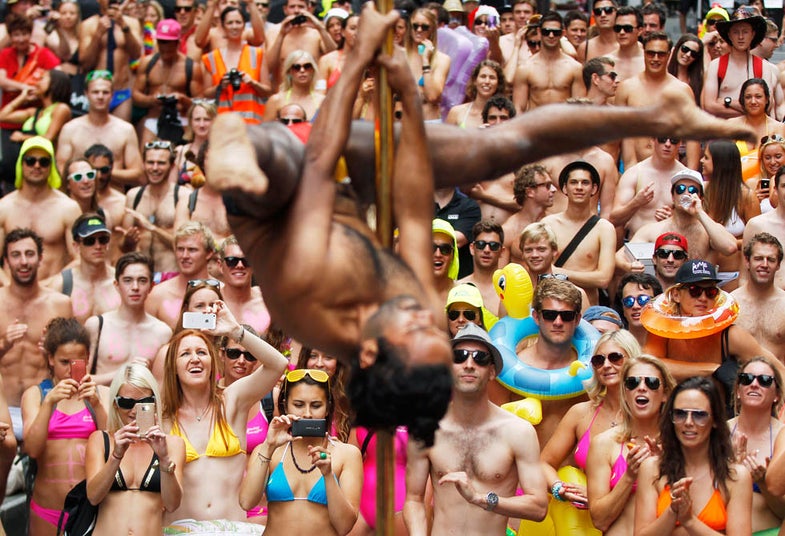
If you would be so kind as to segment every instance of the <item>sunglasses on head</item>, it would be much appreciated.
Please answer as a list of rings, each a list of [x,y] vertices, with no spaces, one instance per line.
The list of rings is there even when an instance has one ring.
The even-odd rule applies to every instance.
[[[461,315],[467,320],[471,322],[475,321],[477,317],[477,312],[473,310],[469,310],[451,309],[448,313],[448,318],[452,321],[457,320]]]
[[[660,248],[655,251],[656,258],[657,257],[664,260],[672,255],[675,260],[685,260],[688,256],[687,252],[680,250],[675,250]]]
[[[613,6],[607,6],[603,7],[595,7],[593,10],[594,15],[597,16],[601,16],[602,14],[606,14],[606,15],[614,13],[617,9]]]
[[[247,362],[255,362],[258,360],[252,354],[252,353],[246,350],[245,351],[238,348],[224,348],[224,351],[227,357],[231,360],[236,360],[243,356]]]
[[[449,255],[453,253],[454,249],[452,244],[445,243],[439,244],[433,243],[433,250],[434,254],[437,250],[443,255]]]
[[[137,403],[155,403],[155,396],[150,396],[139,399],[121,396],[117,395],[115,398],[116,405],[121,409],[128,410],[133,409]]]
[[[544,309],[540,311],[540,316],[545,320],[550,322],[555,321],[559,316],[565,322],[571,322],[575,320],[578,314],[578,312],[574,310],[556,310]]]
[[[192,288],[204,285],[204,286],[208,286],[216,288],[220,288],[220,282],[214,279],[193,279],[189,280],[187,284],[189,288]]]
[[[751,385],[754,380],[757,380],[758,384],[763,388],[767,388],[771,387],[775,380],[774,376],[765,374],[756,375],[749,373],[743,372],[738,374],[738,380],[740,385],[747,386]]]
[[[24,164],[30,167],[34,167],[37,162],[42,168],[50,166],[51,162],[51,157],[44,157],[24,156],[23,159]]]
[[[172,150],[172,145],[170,141],[166,140],[156,140],[151,142],[145,143],[144,150],[157,149],[163,149]]]
[[[644,376],[627,376],[624,381],[624,385],[627,390],[633,390],[637,388],[641,383],[643,381],[646,387],[650,390],[655,391],[659,389],[661,385],[661,381],[658,377]]]
[[[307,63],[303,64],[293,64],[290,69],[293,71],[302,71],[300,70],[310,71],[314,69],[314,66],[310,63]]]
[[[674,192],[679,195],[683,194],[686,190],[690,194],[697,194],[699,195],[701,191],[699,187],[695,185],[677,184],[674,188]]]
[[[279,118],[279,120],[282,124],[287,125],[295,124],[299,124],[304,122],[304,119],[298,118]]]
[[[486,246],[490,248],[494,252],[499,250],[502,246],[501,242],[493,241],[475,240],[474,243],[475,248],[481,250],[485,250]]]
[[[527,40],[527,45],[531,48],[539,48],[541,45],[541,41],[539,41]]]
[[[429,31],[431,27],[430,24],[426,24],[412,23],[412,28],[416,31]]]
[[[557,273],[545,273],[538,275],[538,282],[548,279],[554,279],[558,280],[567,281],[569,277],[565,274]]]
[[[112,72],[105,70],[94,70],[89,72],[86,76],[85,81],[89,83],[94,80],[107,80],[111,82],[113,78]]]
[[[700,52],[692,49],[688,46],[684,44],[680,47],[680,51],[684,54],[688,54],[694,59],[698,59],[700,55]]]
[[[623,32],[628,34],[633,32],[636,28],[637,27],[630,24],[617,24],[615,25],[614,25],[613,29],[615,33],[621,33]]]
[[[651,300],[651,296],[642,294],[637,296],[627,296],[622,299],[622,304],[624,308],[632,308],[636,302],[642,307],[646,305]]]
[[[646,56],[651,58],[655,57],[660,58],[664,58],[669,53],[666,51],[648,50],[644,50]]]
[[[617,364],[621,362],[624,358],[623,354],[619,352],[611,352],[606,355],[600,354],[593,355],[590,361],[593,367],[598,369],[602,367],[607,359],[608,362],[612,364]]]
[[[470,356],[476,365],[483,367],[490,365],[493,361],[493,357],[489,352],[480,350],[453,349],[453,362],[456,364],[461,364],[467,361]]]
[[[691,416],[693,423],[697,426],[704,426],[708,423],[710,415],[708,411],[702,410],[688,409],[674,408],[672,412],[672,422],[675,424],[684,424]]]
[[[241,262],[247,268],[250,266],[246,257],[227,256],[223,259],[225,264],[230,268],[234,268]]]
[[[699,298],[701,294],[705,294],[708,299],[712,299],[716,298],[719,293],[719,288],[715,286],[710,286],[706,287],[695,284],[690,284],[685,287],[692,298]]]
[[[680,139],[676,138],[664,137],[658,137],[657,139],[658,143],[663,144],[664,144],[669,141],[673,145],[679,145],[680,143]]]
[[[761,145],[765,144],[769,142],[776,143],[780,143],[785,142],[785,138],[777,134],[771,134],[773,135],[768,135],[761,138],[760,143]]]
[[[287,382],[294,383],[301,381],[306,376],[308,376],[315,381],[321,383],[327,383],[329,380],[329,376],[325,371],[314,369],[295,369],[287,372],[286,377]]]
[[[560,28],[541,28],[540,33],[541,31],[541,35],[547,37],[552,36],[559,37],[563,34],[563,30]]]
[[[67,179],[75,182],[79,182],[85,180],[91,181],[95,179],[97,174],[96,170],[91,170],[83,172],[75,172],[69,175],[68,175]]]
[[[97,235],[92,235],[81,239],[81,244],[87,247],[91,247],[95,245],[97,241],[101,245],[107,245],[110,240],[110,235],[106,233],[101,233]]]

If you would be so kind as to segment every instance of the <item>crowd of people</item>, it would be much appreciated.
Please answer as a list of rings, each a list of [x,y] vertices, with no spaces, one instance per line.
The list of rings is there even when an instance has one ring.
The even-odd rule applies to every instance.
[[[0,31],[0,375],[0,489],[29,495],[27,527],[7,526],[9,534],[56,535],[65,498],[83,480],[88,502],[99,507],[93,534],[373,534],[376,530],[376,432],[393,431],[395,534],[684,534],[773,535],[785,528],[784,314],[785,172],[785,67],[768,61],[785,35],[761,5],[709,9],[696,33],[666,34],[666,8],[652,2],[636,8],[601,0],[565,13],[538,12],[534,0],[417,2],[400,0],[389,14],[345,0],[285,0],[282,19],[273,23],[269,0],[148,0],[10,0]],[[382,78],[394,91],[395,145],[391,202],[396,231],[394,251],[385,250],[367,223],[375,198],[377,100]],[[576,392],[559,389],[567,370],[586,379]],[[529,325],[522,340],[508,340],[510,326]],[[553,380],[544,391],[530,385],[540,374]],[[379,52],[389,32],[395,41],[391,54]]]

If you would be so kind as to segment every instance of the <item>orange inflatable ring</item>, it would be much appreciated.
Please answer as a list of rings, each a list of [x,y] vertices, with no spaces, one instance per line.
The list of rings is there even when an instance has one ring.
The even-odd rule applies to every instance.
[[[738,315],[739,309],[738,304],[730,294],[721,290],[716,301],[716,308],[710,313],[705,315],[693,317],[678,316],[677,311],[677,304],[671,301],[668,292],[661,294],[647,304],[641,313],[640,321],[647,331],[661,337],[673,339],[693,339],[703,337],[717,333],[734,323]]]

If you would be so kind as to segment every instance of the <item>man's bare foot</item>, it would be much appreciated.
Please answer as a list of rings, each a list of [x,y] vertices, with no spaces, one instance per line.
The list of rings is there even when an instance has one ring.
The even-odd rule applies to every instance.
[[[267,191],[269,183],[267,175],[258,167],[256,153],[254,148],[247,134],[246,125],[240,115],[235,113],[219,114],[212,123],[209,139],[209,153],[206,163],[205,169],[207,180],[212,187],[220,191],[238,190],[249,193],[259,195],[263,194]]]
[[[697,107],[694,101],[683,93],[667,90],[662,93],[662,103],[655,107],[657,115],[667,128],[661,134],[666,135],[673,135],[685,139],[705,140],[706,139],[725,138],[755,142],[756,138],[755,132],[750,128],[742,125],[730,123],[726,120],[712,115]]]

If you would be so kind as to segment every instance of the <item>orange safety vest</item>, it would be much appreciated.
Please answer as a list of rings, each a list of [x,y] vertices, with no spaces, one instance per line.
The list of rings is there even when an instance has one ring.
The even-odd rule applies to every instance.
[[[225,87],[218,98],[217,107],[217,113],[238,112],[247,124],[259,124],[263,120],[266,99],[259,96],[249,84],[242,84],[239,90],[235,91],[230,84]],[[263,55],[263,50],[259,47],[255,47],[244,44],[237,67],[239,71],[246,73],[255,80],[260,81]],[[211,74],[213,86],[217,86],[228,71],[219,48],[201,56],[205,69]]]

